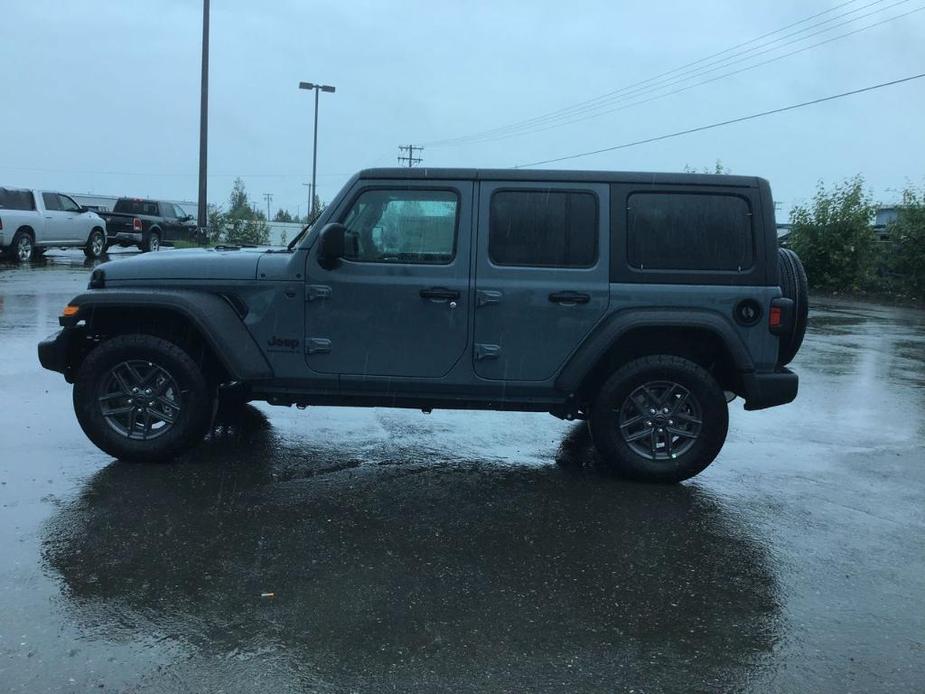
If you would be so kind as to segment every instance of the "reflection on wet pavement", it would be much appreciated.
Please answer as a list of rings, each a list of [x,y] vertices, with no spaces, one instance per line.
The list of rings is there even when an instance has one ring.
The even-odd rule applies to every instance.
[[[690,483],[665,488],[631,484],[597,473],[585,428],[536,414],[313,408],[303,412],[260,405],[218,425],[208,440],[178,465],[131,465],[111,461],[83,438],[70,410],[70,387],[36,365],[34,342],[54,330],[58,309],[87,282],[81,258],[54,255],[40,271],[0,265],[0,413],[16,413],[0,437],[0,615],[0,681],[9,690],[254,691],[916,691],[925,683],[925,493],[923,313],[912,310],[843,302],[816,303],[805,347],[794,365],[803,379],[797,404],[750,414],[733,404],[729,442],[716,463]]]

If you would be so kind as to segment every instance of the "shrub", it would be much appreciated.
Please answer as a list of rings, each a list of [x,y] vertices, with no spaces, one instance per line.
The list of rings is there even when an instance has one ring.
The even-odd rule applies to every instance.
[[[811,287],[829,290],[856,291],[870,286],[876,261],[876,239],[870,223],[876,210],[870,196],[864,189],[864,181],[859,175],[834,186],[829,192],[821,182],[810,205],[795,207],[791,213],[792,230],[789,244],[799,255],[805,267]]]
[[[888,227],[890,243],[890,257],[889,266],[895,275],[900,288],[906,293],[920,299],[925,299],[925,190],[918,192],[908,187],[903,194],[897,217]]]

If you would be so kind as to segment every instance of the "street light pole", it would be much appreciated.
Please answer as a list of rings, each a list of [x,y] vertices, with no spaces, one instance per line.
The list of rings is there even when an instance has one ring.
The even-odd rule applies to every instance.
[[[202,54],[201,67],[200,137],[198,196],[198,208],[197,223],[200,230],[205,229],[208,222],[207,199],[207,169],[208,107],[209,39],[209,27],[210,7],[209,0],[203,0]]]
[[[309,220],[312,220],[316,212],[316,205],[315,201],[317,193],[316,177],[317,167],[317,148],[318,126],[319,92],[323,91],[332,93],[336,91],[334,86],[317,84],[306,82],[299,82],[299,88],[314,90],[315,94],[314,113],[313,148],[312,177],[310,189],[309,213]]]

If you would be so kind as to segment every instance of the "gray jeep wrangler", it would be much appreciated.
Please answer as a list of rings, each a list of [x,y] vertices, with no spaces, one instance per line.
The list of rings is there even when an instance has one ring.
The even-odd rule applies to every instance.
[[[783,404],[796,398],[798,378],[786,368],[802,342],[807,316],[806,277],[795,254],[778,248],[772,196],[766,180],[741,176],[563,171],[443,169],[373,169],[354,175],[318,220],[283,249],[216,248],[151,254],[102,264],[92,272],[88,291],[72,299],[61,317],[62,330],[38,346],[41,363],[71,381],[77,418],[86,435],[103,451],[124,460],[166,460],[194,446],[209,432],[218,403],[260,400],[276,405],[329,405],[536,411],[588,422],[602,461],[620,473],[639,480],[669,482],[697,475],[717,456],[728,430],[727,402],[740,395],[747,411]]]

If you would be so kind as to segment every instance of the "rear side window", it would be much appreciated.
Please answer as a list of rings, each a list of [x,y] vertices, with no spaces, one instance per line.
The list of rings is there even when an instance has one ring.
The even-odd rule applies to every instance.
[[[29,191],[17,190],[11,190],[0,187],[0,209],[15,210],[34,210],[35,207],[33,194]]]
[[[57,194],[53,193],[42,193],[43,203],[46,209],[46,210],[59,211],[61,210],[60,200]]]
[[[143,200],[127,199],[119,199],[114,206],[113,212],[118,213],[122,213],[143,215],[158,216],[158,207],[156,202]]]
[[[737,195],[668,193],[633,193],[628,198],[627,238],[628,246],[628,262],[633,267],[645,270],[683,270],[738,271],[749,269],[754,264],[754,242],[750,207],[747,200]]]
[[[592,193],[543,190],[539,191],[497,191],[491,198],[489,226],[489,257],[495,265],[549,267],[590,267],[597,261],[598,217],[598,197]]]

